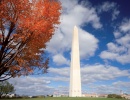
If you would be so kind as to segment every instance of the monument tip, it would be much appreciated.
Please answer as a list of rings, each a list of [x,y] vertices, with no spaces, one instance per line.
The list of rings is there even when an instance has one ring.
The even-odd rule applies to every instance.
[[[74,26],[74,30],[76,30],[77,32],[78,29],[76,25]]]
[[[74,27],[75,28],[77,28],[76,24]]]

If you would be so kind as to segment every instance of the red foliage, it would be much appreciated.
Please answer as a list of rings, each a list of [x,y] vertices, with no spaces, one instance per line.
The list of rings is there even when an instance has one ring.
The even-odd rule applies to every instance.
[[[27,75],[35,71],[35,69],[44,69],[45,72],[48,67],[48,60],[44,55],[44,58],[42,54],[45,54],[43,50],[47,46],[44,44],[50,40],[55,30],[57,24],[59,24],[59,18],[60,14],[61,6],[60,2],[57,0],[1,0],[0,3],[0,79],[1,81],[7,79],[8,76],[13,77],[23,75]]]

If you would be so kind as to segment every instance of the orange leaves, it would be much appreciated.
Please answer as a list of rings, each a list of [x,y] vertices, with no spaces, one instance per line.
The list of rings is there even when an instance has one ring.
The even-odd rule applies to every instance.
[[[0,38],[2,38],[2,34],[0,34]]]
[[[50,30],[54,30],[54,26],[55,24],[59,24],[59,18],[60,14],[59,10],[61,9],[60,4],[61,3],[57,2],[54,0],[50,1],[52,0],[41,0],[37,1],[33,0],[31,4],[31,8],[30,6],[31,11],[28,11],[28,12],[27,16],[25,12],[25,15],[24,13],[20,16],[19,17],[19,22],[18,20],[19,25],[18,23],[19,28],[26,28],[30,30],[28,31],[33,31],[31,32],[37,31],[37,34],[41,33],[44,34],[50,32],[49,30],[52,29]]]
[[[44,52],[40,50],[46,48],[46,42],[48,42],[51,38],[55,30],[56,26],[56,25],[60,23],[59,21],[61,6],[60,2],[57,0],[1,0],[0,5],[0,21],[2,21],[2,27],[0,26],[0,32],[6,32],[1,30],[6,30],[8,27],[9,31],[6,33],[0,34],[0,39],[3,38],[3,41],[0,40],[0,47],[1,45],[0,52],[0,77],[3,73],[8,72],[13,74],[10,75],[15,76],[20,75],[24,73],[24,74],[28,74],[33,72],[36,69],[47,69],[48,67],[48,59],[41,57],[45,57],[47,56],[43,56]],[[6,68],[6,70],[2,69]]]
[[[19,71],[20,69],[20,67],[18,66],[12,66],[11,69],[12,73],[14,71]]]
[[[33,40],[30,41],[30,44],[33,44],[33,48],[34,46],[35,48],[34,44],[35,45],[39,45],[39,46],[41,49],[40,45],[41,45],[43,46],[43,44],[47,42],[51,37],[52,36],[55,29],[55,24],[59,24],[60,9],[61,9],[60,3],[55,0],[41,0],[37,1],[33,0],[32,3],[32,8],[31,6],[32,10],[30,12],[32,13],[30,14],[29,14],[27,18],[25,18],[21,21],[19,22],[22,22],[23,20],[23,26],[21,23],[21,27],[23,27],[29,29],[29,31],[33,33],[33,35],[31,36]],[[25,20],[26,23],[24,23]]]

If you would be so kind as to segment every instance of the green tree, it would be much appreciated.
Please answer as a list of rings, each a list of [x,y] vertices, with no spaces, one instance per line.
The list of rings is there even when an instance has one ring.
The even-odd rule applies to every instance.
[[[7,94],[12,93],[15,91],[14,86],[7,81],[2,81],[4,82],[0,82],[0,97],[1,99],[2,95],[6,96]]]
[[[121,95],[113,94],[108,94],[108,98],[116,98],[121,99],[122,98]]]

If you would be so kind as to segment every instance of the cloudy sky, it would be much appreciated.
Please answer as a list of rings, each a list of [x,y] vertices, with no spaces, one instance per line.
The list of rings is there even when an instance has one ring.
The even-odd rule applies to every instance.
[[[115,93],[119,94],[121,90],[125,93],[130,94],[130,10],[130,5],[129,7],[130,1],[128,0],[71,0],[60,0],[62,4],[63,9],[62,10],[62,14],[60,19],[61,23],[55,33],[51,40],[47,43],[47,47],[46,51],[47,51],[50,57],[50,62],[49,66],[48,73],[43,75],[37,76],[32,76],[22,77],[10,79],[10,83],[14,84],[17,94],[24,95],[36,95],[57,94],[68,94],[69,88],[69,83],[70,61],[71,46],[72,38],[73,28],[76,24],[79,30],[79,38],[81,66],[82,88],[82,93]]]

